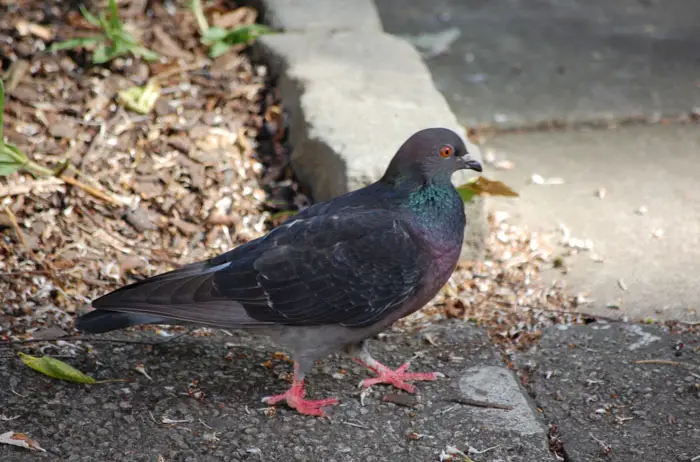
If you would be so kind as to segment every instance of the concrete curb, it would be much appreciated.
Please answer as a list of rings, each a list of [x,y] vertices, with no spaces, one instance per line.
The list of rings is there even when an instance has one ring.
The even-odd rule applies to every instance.
[[[254,47],[255,58],[268,63],[286,105],[292,114],[290,140],[293,147],[292,164],[300,180],[311,189],[315,200],[325,200],[366,185],[380,177],[393,154],[403,141],[415,131],[432,126],[441,126],[452,129],[464,136],[464,128],[460,126],[442,94],[435,88],[430,72],[413,46],[400,38],[384,33],[372,0],[323,0],[259,0],[254,4],[262,11],[265,22],[283,33],[260,37]],[[487,228],[483,200],[478,200],[466,206],[468,225],[462,259],[473,260],[481,257]],[[454,184],[463,184],[471,176],[465,172],[455,176]],[[471,149],[478,154],[478,147],[469,144]]]

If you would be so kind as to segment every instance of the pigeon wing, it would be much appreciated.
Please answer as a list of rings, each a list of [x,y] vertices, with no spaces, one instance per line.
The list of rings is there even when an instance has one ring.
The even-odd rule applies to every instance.
[[[339,324],[358,327],[374,323],[401,306],[417,291],[422,277],[420,249],[410,230],[393,211],[370,210],[354,213],[301,217],[289,221],[265,236],[205,262],[197,263],[121,288],[93,302],[94,308],[138,313],[202,325],[234,327],[277,324],[292,325],[310,325]]]

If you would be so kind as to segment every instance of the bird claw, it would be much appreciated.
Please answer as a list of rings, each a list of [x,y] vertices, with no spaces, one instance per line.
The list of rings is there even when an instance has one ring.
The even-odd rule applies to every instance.
[[[410,364],[407,362],[395,370],[378,363],[374,366],[364,365],[379,375],[377,377],[366,379],[360,382],[360,386],[365,387],[370,387],[376,384],[388,384],[410,393],[415,393],[416,387],[406,382],[408,381],[435,381],[439,377],[444,377],[444,375],[436,372],[424,373],[412,373],[406,372]]]
[[[331,398],[319,400],[308,400],[304,399],[305,391],[304,393],[303,384],[293,384],[291,388],[284,393],[263,398],[262,401],[269,405],[274,405],[283,401],[291,408],[304,415],[309,415],[319,417],[323,417],[326,415],[321,408],[327,406],[338,404],[339,400],[335,398]]]

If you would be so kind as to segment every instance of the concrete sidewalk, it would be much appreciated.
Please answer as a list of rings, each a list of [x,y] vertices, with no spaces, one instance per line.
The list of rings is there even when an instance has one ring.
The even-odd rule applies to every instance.
[[[672,334],[656,327],[614,323],[594,323],[584,326],[559,326],[545,331],[537,347],[519,356],[517,362],[528,389],[552,427],[552,438],[560,442],[566,462],[640,461],[696,461],[700,455],[700,341],[699,335]]]
[[[371,347],[377,358],[394,368],[415,356],[410,369],[417,371],[437,370],[447,376],[435,382],[417,383],[418,395],[410,395],[385,386],[376,386],[362,399],[357,384],[370,374],[347,358],[321,360],[307,380],[307,393],[310,398],[338,397],[342,404],[327,408],[329,420],[303,416],[281,405],[271,414],[260,400],[263,396],[282,392],[289,384],[283,379],[291,372],[291,364],[274,357],[275,348],[245,335],[185,338],[160,346],[96,344],[92,355],[82,352],[66,361],[99,379],[116,378],[129,379],[129,383],[81,385],[53,380],[26,367],[17,359],[0,361],[0,379],[6,386],[0,387],[0,414],[17,419],[0,422],[0,434],[10,430],[25,432],[48,451],[40,454],[0,444],[0,458],[3,462],[46,461],[243,461],[433,461],[451,445],[483,462],[553,460],[548,449],[546,424],[482,331],[461,321],[413,335],[391,332],[381,341],[374,341]],[[470,399],[513,407],[508,409],[483,408],[454,401]],[[134,370],[141,363],[149,378]],[[400,405],[384,401],[393,397]],[[493,448],[477,456],[475,451]],[[431,343],[425,340],[424,334],[430,333]]]
[[[581,311],[611,317],[646,318],[700,322],[700,290],[697,285],[700,267],[700,127],[693,125],[632,127],[613,130],[575,131],[552,133],[498,134],[486,145],[495,155],[513,161],[515,168],[509,171],[489,171],[488,176],[504,181],[520,193],[521,198],[504,200],[490,198],[489,207],[510,212],[513,220],[535,230],[556,233],[559,241],[560,223],[569,230],[571,237],[591,241],[593,248],[563,259],[567,274],[556,268],[546,274],[549,279],[564,279],[576,293],[586,293],[591,302],[581,307]],[[532,175],[539,175],[545,179],[560,178],[564,184],[539,185],[532,182]],[[562,246],[558,252],[564,256],[568,250]]]
[[[434,80],[463,124],[468,127],[492,126],[497,132],[489,137],[483,151],[513,162],[516,168],[509,171],[486,170],[488,176],[503,180],[521,193],[520,199],[492,200],[488,207],[510,211],[515,222],[534,230],[558,233],[559,224],[565,225],[573,237],[592,241],[593,250],[564,260],[568,274],[553,270],[547,277],[566,280],[574,292],[587,293],[592,303],[581,306],[581,310],[600,315],[633,319],[646,318],[700,322],[700,292],[697,281],[700,265],[700,126],[696,123],[669,125],[644,125],[626,128],[503,133],[499,128],[530,128],[543,124],[605,122],[616,128],[616,121],[633,119],[656,121],[662,116],[681,119],[700,107],[700,40],[696,18],[700,15],[700,1],[641,2],[636,0],[604,1],[530,2],[506,0],[487,2],[376,0],[385,30],[406,38],[420,48]],[[533,175],[564,180],[561,185],[535,185],[530,182]]]
[[[700,36],[698,29],[700,2],[693,0],[642,1],[638,0],[578,0],[556,1],[506,0],[477,1],[448,0],[375,0],[386,32],[406,37],[422,51],[437,87],[445,95],[461,122],[468,126],[491,125],[499,127],[531,127],[540,123],[615,120],[631,118],[652,119],[689,113],[695,107],[700,107]]]

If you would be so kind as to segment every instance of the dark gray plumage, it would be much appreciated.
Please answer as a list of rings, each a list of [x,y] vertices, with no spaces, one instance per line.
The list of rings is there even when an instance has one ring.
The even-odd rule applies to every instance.
[[[322,406],[335,403],[334,399],[313,401],[303,400],[303,379],[315,360],[332,352],[344,349],[380,375],[364,384],[387,383],[409,391],[415,390],[405,380],[435,380],[435,375],[407,373],[405,365],[394,372],[375,361],[364,347],[364,340],[381,331],[398,319],[419,309],[432,298],[448,279],[456,266],[464,234],[465,218],[462,202],[451,182],[451,173],[464,168],[481,171],[481,165],[468,152],[461,138],[449,129],[433,128],[417,132],[401,146],[381,179],[369,186],[308,208],[264,236],[207,261],[197,263],[126,286],[95,300],[92,305],[96,310],[78,318],[77,326],[81,331],[99,333],[141,324],[181,324],[227,328],[247,328],[269,335],[290,352],[296,361],[294,385],[286,393],[266,399],[273,404],[283,400],[303,414],[323,415]]]

